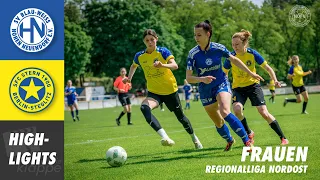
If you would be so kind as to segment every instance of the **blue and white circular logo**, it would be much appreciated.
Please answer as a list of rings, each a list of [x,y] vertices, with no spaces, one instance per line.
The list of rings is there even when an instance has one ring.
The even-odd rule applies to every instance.
[[[213,63],[212,59],[208,58],[207,60],[206,58],[206,62],[205,60],[206,65],[211,65]]]
[[[22,50],[28,52],[38,52],[44,50],[52,42],[54,35],[54,24],[52,20],[48,14],[42,10],[35,8],[29,8],[19,12],[13,19],[11,24],[10,31],[11,37],[16,46]]]

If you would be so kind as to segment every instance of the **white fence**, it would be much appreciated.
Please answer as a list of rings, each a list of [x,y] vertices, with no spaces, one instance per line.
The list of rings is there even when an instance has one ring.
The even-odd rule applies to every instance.
[[[81,96],[77,97],[78,99],[78,105],[80,110],[95,109],[107,108],[121,106],[121,104],[116,95],[102,95],[98,96],[91,96],[91,100],[87,102],[87,97],[85,96]],[[292,87],[287,86],[289,87],[280,88],[276,88],[275,92],[279,95],[288,94],[293,94],[293,92]],[[320,86],[318,85],[316,86],[305,86],[308,92],[311,93],[319,93],[320,91]],[[146,97],[139,97],[137,98],[131,98],[131,104],[134,105],[140,105],[145,98]],[[264,95],[269,95],[272,93],[270,93],[269,89],[263,89]],[[184,94],[180,92],[179,96],[181,100],[185,100]],[[67,103],[66,99],[65,102],[65,110],[68,110]],[[191,99],[193,99],[195,94],[191,94]]]
[[[289,87],[290,86],[283,88],[276,88],[275,92],[277,92],[275,93],[281,95],[286,94],[293,94],[293,91],[291,86]],[[310,93],[319,93],[320,91],[320,86],[318,85],[314,86],[305,86],[306,90]],[[270,89],[263,89],[264,95],[271,95],[270,91],[268,90]]]

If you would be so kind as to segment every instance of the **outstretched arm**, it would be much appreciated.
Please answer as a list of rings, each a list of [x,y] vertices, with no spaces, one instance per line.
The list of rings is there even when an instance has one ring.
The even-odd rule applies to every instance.
[[[139,65],[133,64],[130,66],[130,68],[128,76],[129,77],[123,78],[122,82],[123,80],[123,83],[125,83],[129,82],[130,83],[135,72],[138,66]]]
[[[173,58],[172,58],[170,59],[169,59],[167,64],[163,64],[159,61],[154,62],[154,67],[161,68],[161,67],[163,68],[167,68],[171,70],[175,70],[178,69],[178,65],[177,64]]]
[[[256,74],[249,70],[247,66],[238,58],[232,55],[230,55],[229,60],[238,67],[242,70],[246,72],[252,77],[255,79],[264,81],[264,79],[260,76],[257,74]]]
[[[271,79],[275,81],[274,82],[277,87],[281,87],[281,83],[279,82],[278,81],[274,71],[268,64],[265,64],[263,67],[268,73]]]
[[[306,76],[312,73],[312,71],[308,70],[310,71],[304,72],[303,71],[303,76]]]
[[[288,74],[287,77],[287,79],[292,80],[292,79],[294,75],[292,74]]]
[[[193,76],[193,71],[191,70],[186,70],[186,78],[189,83],[197,83],[202,82],[206,84],[208,84],[212,82],[212,81],[216,79],[216,78],[212,76],[208,76],[200,77]]]

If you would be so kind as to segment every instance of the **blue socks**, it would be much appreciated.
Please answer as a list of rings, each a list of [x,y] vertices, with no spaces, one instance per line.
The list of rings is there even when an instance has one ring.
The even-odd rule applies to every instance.
[[[187,101],[185,108],[186,110],[187,108],[190,109],[190,102],[188,103]]]
[[[75,112],[71,111],[72,118],[74,119],[74,113]]]
[[[248,137],[248,136],[241,122],[236,116],[231,113],[229,114],[224,118],[229,124],[229,125],[237,135],[241,138],[244,143],[245,143],[249,140]]]
[[[221,137],[227,140],[227,142],[231,142],[233,139],[231,136],[231,135],[227,126],[226,125],[225,123],[221,128],[216,127],[217,131],[220,135]]]

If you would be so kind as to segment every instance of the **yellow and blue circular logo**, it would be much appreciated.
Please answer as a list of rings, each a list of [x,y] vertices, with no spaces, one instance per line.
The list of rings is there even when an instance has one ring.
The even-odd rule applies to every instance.
[[[25,112],[32,113],[40,112],[41,111],[48,107],[53,100],[54,96],[54,83],[49,74],[42,70],[42,69],[31,67],[30,68],[26,68],[20,71],[12,78],[9,89],[10,97],[15,106],[19,109]]]

